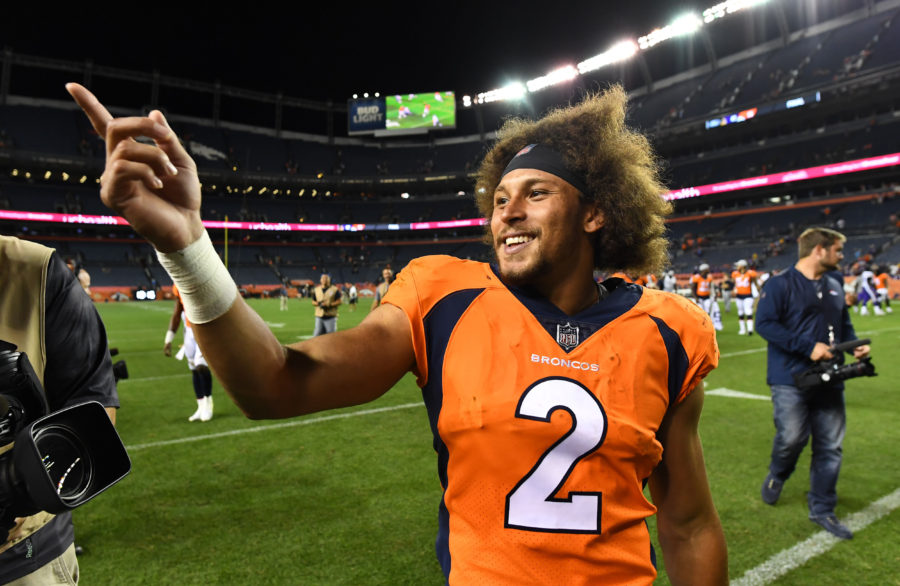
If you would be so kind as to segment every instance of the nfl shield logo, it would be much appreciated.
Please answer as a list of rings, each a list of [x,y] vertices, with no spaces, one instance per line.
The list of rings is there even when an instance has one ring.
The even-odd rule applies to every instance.
[[[568,322],[564,325],[557,325],[557,342],[565,351],[569,351],[574,348],[579,344],[579,328],[576,326],[572,326]]]

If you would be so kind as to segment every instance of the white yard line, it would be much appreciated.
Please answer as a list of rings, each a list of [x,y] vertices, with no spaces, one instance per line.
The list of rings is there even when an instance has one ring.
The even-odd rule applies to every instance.
[[[734,398],[740,398],[762,400],[769,401],[771,396],[743,392],[726,388],[717,388],[712,390],[708,390],[704,392],[704,396],[722,396]]]
[[[133,452],[149,448],[167,446],[245,434],[308,425],[381,413],[424,406],[422,402],[392,406],[324,416],[308,419],[296,419],[281,423],[227,431],[210,434],[126,446],[128,452]]]
[[[767,351],[767,347],[760,347],[762,348],[757,348],[720,354],[720,358],[727,358],[758,353],[765,352]]]
[[[155,376],[124,379],[118,383],[120,384],[123,382],[130,382],[147,381],[168,379],[182,377],[187,377],[192,376],[190,372],[187,373],[175,374]]]
[[[816,533],[806,540],[776,554],[761,564],[749,570],[739,579],[731,581],[732,586],[760,586],[769,584],[817,556],[825,553],[843,541],[823,530]],[[893,492],[872,503],[865,509],[845,517],[843,521],[852,531],[858,532],[892,512],[900,506],[900,487]]]

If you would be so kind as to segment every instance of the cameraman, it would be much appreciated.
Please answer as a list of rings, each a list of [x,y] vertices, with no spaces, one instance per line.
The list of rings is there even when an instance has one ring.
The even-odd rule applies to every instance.
[[[44,388],[51,412],[94,399],[104,405],[113,423],[118,401],[105,329],[93,304],[74,275],[51,248],[12,237],[0,236],[0,339],[16,344],[19,352],[25,352]],[[42,512],[26,518],[17,518],[14,525],[0,540],[0,584],[26,585],[56,583],[78,583],[78,566],[74,551],[74,531],[70,513],[54,516]],[[0,452],[11,449],[12,444],[0,447]]]
[[[794,470],[799,456],[811,434],[812,452],[808,498],[809,519],[841,539],[851,539],[853,533],[835,517],[835,507],[837,502],[836,487],[842,456],[842,442],[845,430],[844,382],[837,381],[823,387],[801,390],[796,387],[793,376],[810,368],[816,362],[835,358],[831,349],[834,344],[857,339],[845,304],[842,284],[826,273],[836,270],[842,258],[845,238],[841,233],[825,228],[809,228],[798,237],[799,259],[793,268],[769,279],[763,290],[757,310],[756,328],[759,334],[768,341],[768,363],[767,382],[771,387],[776,431],[768,474],[761,489],[762,500],[771,506],[777,502],[784,484]],[[856,359],[868,356],[870,346],[862,345],[853,350]]]

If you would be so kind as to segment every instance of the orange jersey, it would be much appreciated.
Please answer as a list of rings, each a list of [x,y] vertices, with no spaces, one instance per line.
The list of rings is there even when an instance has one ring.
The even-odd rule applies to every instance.
[[[732,277],[735,283],[734,293],[738,296],[748,296],[752,295],[752,282],[758,277],[758,273],[753,270],[747,270],[742,273],[738,270],[732,271]]]
[[[708,273],[706,277],[704,277],[699,274],[696,274],[691,277],[691,283],[696,285],[696,296],[702,298],[708,298],[710,295],[712,287],[712,275]]]
[[[439,511],[438,558],[450,584],[651,584],[656,576],[646,518],[657,510],[643,495],[643,485],[662,458],[662,447],[655,435],[669,406],[682,400],[717,363],[718,350],[709,317],[686,298],[613,280],[606,281],[612,291],[605,299],[574,316],[567,316],[543,298],[504,284],[489,265],[442,256],[415,259],[400,273],[384,301],[399,307],[408,315],[416,357],[415,370],[425,400],[438,457],[439,475],[444,491]]]
[[[886,272],[882,272],[874,277],[875,284],[876,290],[888,289],[889,283],[889,276]]]

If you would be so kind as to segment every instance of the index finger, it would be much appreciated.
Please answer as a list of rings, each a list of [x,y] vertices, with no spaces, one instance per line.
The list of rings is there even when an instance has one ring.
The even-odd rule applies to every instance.
[[[67,83],[65,87],[75,101],[80,106],[87,116],[96,132],[104,139],[106,135],[107,124],[114,118],[110,113],[91,92],[79,84],[75,83]]]

